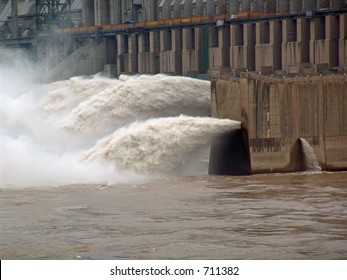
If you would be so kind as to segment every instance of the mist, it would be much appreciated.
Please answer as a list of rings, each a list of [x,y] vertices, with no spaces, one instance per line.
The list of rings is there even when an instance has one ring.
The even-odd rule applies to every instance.
[[[99,75],[87,77],[74,77],[68,80],[45,84],[39,83],[40,67],[32,63],[20,53],[6,50],[0,53],[0,155],[0,188],[29,187],[48,187],[75,184],[127,183],[157,177],[166,176],[207,175],[209,145],[214,137],[232,129],[239,127],[239,123],[228,120],[219,120],[210,118],[210,82],[184,77],[173,77],[160,74],[152,75],[122,76],[118,79],[109,79]]]

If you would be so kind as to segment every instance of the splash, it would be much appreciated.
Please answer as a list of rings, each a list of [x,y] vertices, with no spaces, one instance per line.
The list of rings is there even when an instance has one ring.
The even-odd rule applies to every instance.
[[[311,146],[304,138],[300,138],[300,139],[302,146],[303,153],[304,159],[304,166],[306,171],[313,172],[318,172],[322,170],[320,166],[317,158]]]
[[[188,114],[192,116],[206,116],[209,114],[210,98],[209,90],[210,86],[209,82],[197,80],[185,77],[176,77],[161,75],[150,76],[146,75],[132,77],[122,76],[120,80],[110,81],[107,87],[100,89],[98,85],[93,85],[95,94],[78,105],[61,125],[63,128],[73,132],[92,134],[97,133],[105,135],[124,125],[134,121],[143,120],[150,118],[168,116],[176,116],[180,114]]]
[[[27,73],[34,73],[35,68],[29,69],[27,64],[23,65],[11,64],[3,59],[0,63],[0,82],[2,86],[0,92],[0,187],[43,186],[53,186],[84,183],[118,183],[150,178],[154,176],[207,174],[209,143],[214,136],[240,126],[237,122],[209,118],[210,102],[210,83],[185,77],[176,77],[161,75],[122,76],[118,79],[108,79],[97,75],[90,77],[77,77],[43,86],[31,81],[36,79],[30,76],[19,81],[17,68],[23,69],[25,65]]]
[[[44,86],[42,90],[47,93],[40,102],[41,109],[47,112],[58,112],[70,110],[71,111],[74,107],[79,105],[80,103],[110,87],[111,87],[118,83],[118,80],[112,80],[99,77],[92,78],[92,79],[84,77],[75,77],[68,80],[55,82],[51,84]]]
[[[141,123],[133,123],[128,127],[119,129],[111,135],[101,140],[91,149],[82,155],[83,159],[88,160],[94,160],[100,158],[108,162],[112,162],[119,168],[123,170],[132,170],[138,173],[168,173],[173,172],[186,163],[197,149],[204,147],[210,143],[214,137],[231,130],[240,128],[240,123],[235,121],[196,117],[180,116],[179,117],[161,118],[151,120]]]

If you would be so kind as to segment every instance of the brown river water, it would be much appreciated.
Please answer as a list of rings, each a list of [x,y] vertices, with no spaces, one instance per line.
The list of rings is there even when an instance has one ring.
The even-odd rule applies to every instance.
[[[210,118],[210,82],[183,77],[156,75],[121,76],[117,79],[108,79],[97,74],[89,77],[79,77],[44,85],[35,83],[35,78],[27,75],[36,72],[31,64],[15,52],[0,50],[0,259],[347,259],[347,173],[328,173],[322,172],[256,175],[245,177],[215,177],[207,175],[210,143],[218,136],[240,128],[240,122]],[[314,158],[308,143],[308,153]]]
[[[239,177],[176,177],[157,179],[143,183],[106,185],[74,185],[44,188],[0,189],[0,259],[7,259],[347,259],[347,173],[323,173],[268,174]]]

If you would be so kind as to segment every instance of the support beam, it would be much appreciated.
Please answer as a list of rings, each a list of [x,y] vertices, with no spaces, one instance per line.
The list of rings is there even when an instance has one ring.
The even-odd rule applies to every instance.
[[[18,22],[18,0],[11,0],[11,28],[12,38],[17,38],[19,37]]]

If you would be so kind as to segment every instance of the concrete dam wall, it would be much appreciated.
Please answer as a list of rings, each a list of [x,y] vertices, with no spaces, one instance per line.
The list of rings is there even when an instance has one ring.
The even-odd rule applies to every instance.
[[[219,16],[226,1],[194,1],[189,4],[191,14],[177,14],[178,8],[190,1],[119,1],[103,0],[87,1],[82,2],[83,27],[56,30],[55,33],[43,33],[36,37],[0,40],[0,45],[25,48],[31,57],[42,65],[42,80],[47,81],[61,80],[78,75],[88,75],[103,71],[105,76],[116,77],[122,74],[158,74],[181,75],[207,79],[212,77],[212,116],[241,121],[243,130],[231,132],[214,143],[211,150],[210,174],[237,175],[266,172],[290,172],[310,169],[316,163],[324,170],[347,170],[347,95],[346,91],[347,55],[347,9],[336,11],[327,8],[343,8],[342,1],[270,1],[282,5],[275,9],[286,14],[273,16],[241,16],[244,8],[229,0],[228,12],[237,17],[228,17],[222,20],[211,20],[210,16]],[[269,1],[242,1],[242,3],[264,3]],[[186,20],[190,22],[165,20],[181,18]],[[215,9],[201,8],[208,3]],[[207,17],[209,22],[195,20]],[[136,23],[119,24],[133,21],[134,18]],[[133,18],[136,7],[137,16]],[[270,10],[259,9],[265,13]],[[302,14],[294,12],[309,11]]]
[[[320,167],[324,170],[332,171],[347,170],[347,77],[343,75],[310,77],[279,78],[251,73],[243,73],[239,78],[226,75],[212,78],[212,117],[225,118],[241,121],[244,132],[240,133],[237,141],[242,142],[241,148],[229,144],[218,142],[212,148],[210,168],[210,174],[236,175],[241,174],[273,172],[288,172],[303,171],[308,169],[305,159],[305,142],[311,146],[313,153],[317,158]],[[245,145],[249,151],[249,156],[246,151],[241,157],[233,154],[239,154]],[[236,171],[231,169],[237,164],[241,165]],[[230,158],[234,157],[234,162],[230,164]]]

